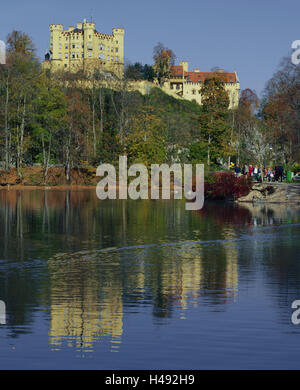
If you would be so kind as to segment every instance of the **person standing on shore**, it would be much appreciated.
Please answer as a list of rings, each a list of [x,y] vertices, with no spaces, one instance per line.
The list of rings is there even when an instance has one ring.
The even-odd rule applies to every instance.
[[[249,176],[253,176],[253,166],[251,165],[249,165]]]
[[[253,170],[253,174],[255,178],[256,181],[258,181],[258,176],[259,170],[257,165],[256,164]]]
[[[281,166],[281,165],[277,167],[278,171],[278,180],[279,182],[279,178],[282,183],[284,170],[283,166]]]
[[[267,171],[267,175],[266,175],[268,183],[269,182],[271,182],[271,177],[272,171],[270,167],[269,167]]]
[[[241,172],[241,169],[239,165],[237,165],[234,170],[235,174],[236,177],[240,176]]]
[[[278,168],[279,167],[275,166],[274,171],[274,180],[277,181],[278,181],[279,176],[278,173]]]
[[[266,170],[265,166],[262,165],[261,168],[261,173],[262,183],[265,179],[266,175]]]

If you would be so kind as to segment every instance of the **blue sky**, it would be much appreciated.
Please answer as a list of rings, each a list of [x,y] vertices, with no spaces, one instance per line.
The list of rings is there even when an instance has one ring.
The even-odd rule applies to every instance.
[[[212,1],[192,0],[115,0],[106,1],[52,0],[48,1],[40,0],[21,0],[5,1],[1,0],[0,20],[0,39],[5,40],[8,33],[14,29],[21,30],[29,34],[36,45],[38,55],[42,58],[49,45],[49,23],[62,23],[65,28],[85,18],[92,18],[98,31],[110,34],[113,27],[125,27],[125,58],[132,62],[152,63],[153,47],[160,41],[175,52],[178,61],[183,60],[189,61],[191,70],[198,66],[201,71],[208,71],[216,65],[230,71],[236,70],[241,82],[241,88],[252,88],[260,95],[266,82],[277,68],[281,58],[289,53],[292,41],[300,39],[300,2],[292,0],[277,0],[273,2],[269,0],[253,1],[238,0],[216,0]]]

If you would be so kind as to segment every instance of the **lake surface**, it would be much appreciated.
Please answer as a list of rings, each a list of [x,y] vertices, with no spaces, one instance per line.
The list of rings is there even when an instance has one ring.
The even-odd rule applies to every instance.
[[[0,369],[300,369],[300,325],[293,325],[291,303],[300,298],[300,208],[275,205],[240,206],[220,203],[206,203],[203,210],[195,212],[185,211],[185,201],[99,201],[94,190],[76,191],[0,191],[0,299],[6,303],[6,324],[0,325]]]

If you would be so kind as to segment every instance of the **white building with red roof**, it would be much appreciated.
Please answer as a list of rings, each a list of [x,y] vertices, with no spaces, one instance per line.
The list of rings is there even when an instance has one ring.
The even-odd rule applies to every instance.
[[[174,96],[175,95],[186,100],[195,101],[201,105],[201,91],[203,84],[207,78],[213,77],[217,73],[224,85],[225,89],[228,93],[230,101],[229,109],[233,109],[238,107],[240,85],[238,77],[236,72],[225,72],[224,70],[220,69],[214,72],[200,72],[200,70],[196,68],[191,72],[188,68],[188,62],[182,61],[179,65],[171,66],[171,74],[169,80],[164,83],[163,88],[164,91]]]

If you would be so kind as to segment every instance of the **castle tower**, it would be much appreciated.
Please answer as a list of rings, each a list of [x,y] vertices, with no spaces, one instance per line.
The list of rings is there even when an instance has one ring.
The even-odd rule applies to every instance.
[[[63,32],[63,25],[61,24],[51,24],[50,27],[50,47],[51,57],[52,61],[56,61],[59,60],[59,45],[61,33]]]
[[[118,70],[117,70],[119,77],[123,77],[124,73],[124,37],[125,33],[123,28],[114,28],[113,31],[113,35],[116,47],[117,52],[115,52],[115,60],[117,59],[116,63],[118,64]]]
[[[183,68],[183,72],[188,72],[188,61],[181,61],[180,64],[180,66],[184,67]]]
[[[93,52],[93,40],[95,29],[95,23],[89,22],[84,22],[83,24],[84,44],[84,58],[92,58],[94,53]]]

